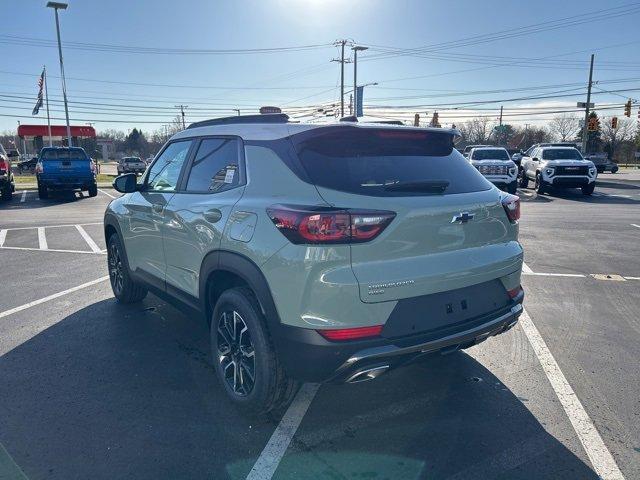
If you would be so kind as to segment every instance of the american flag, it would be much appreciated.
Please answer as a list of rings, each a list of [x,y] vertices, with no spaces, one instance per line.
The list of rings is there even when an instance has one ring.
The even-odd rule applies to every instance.
[[[43,95],[44,79],[45,73],[44,68],[43,70],[40,77],[39,76],[38,85],[39,89],[38,94],[36,105],[34,107],[32,113],[32,115],[37,115],[39,111],[43,104]]]

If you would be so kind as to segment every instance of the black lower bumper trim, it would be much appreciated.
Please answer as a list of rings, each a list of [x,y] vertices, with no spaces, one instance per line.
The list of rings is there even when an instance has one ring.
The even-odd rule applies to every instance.
[[[389,366],[385,370],[390,370],[405,364],[419,357],[433,353],[447,353],[469,347],[508,330],[515,325],[522,311],[522,301],[525,295],[521,292],[509,306],[478,318],[473,319],[451,332],[432,332],[391,339],[381,337],[359,341],[339,342],[328,342],[314,330],[281,325],[271,332],[279,358],[288,374],[301,381],[318,383],[329,382],[343,382],[354,376],[358,371],[377,366]]]

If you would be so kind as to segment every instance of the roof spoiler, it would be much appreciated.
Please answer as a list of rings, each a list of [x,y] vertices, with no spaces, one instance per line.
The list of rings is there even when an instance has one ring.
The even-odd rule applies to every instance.
[[[237,124],[277,124],[288,123],[289,119],[289,115],[282,113],[274,113],[272,114],[264,114],[244,115],[227,117],[217,118],[195,122],[189,125],[187,129],[209,126]]]

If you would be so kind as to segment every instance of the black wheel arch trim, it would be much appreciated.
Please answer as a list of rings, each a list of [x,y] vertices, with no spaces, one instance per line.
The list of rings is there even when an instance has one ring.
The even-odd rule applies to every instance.
[[[280,318],[267,281],[259,267],[251,260],[245,256],[237,253],[225,250],[216,250],[209,253],[203,260],[200,271],[199,291],[200,307],[209,322],[215,305],[208,305],[208,281],[212,273],[220,271],[225,271],[233,274],[243,279],[256,296],[266,318],[268,326],[273,334],[281,325]]]

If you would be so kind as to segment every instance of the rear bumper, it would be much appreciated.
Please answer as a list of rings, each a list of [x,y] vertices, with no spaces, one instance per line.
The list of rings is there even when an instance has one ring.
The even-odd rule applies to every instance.
[[[497,311],[471,319],[453,331],[444,329],[438,331],[390,339],[381,337],[361,341],[335,342],[328,342],[314,330],[287,326],[280,326],[273,336],[279,356],[289,374],[298,380],[310,382],[351,382],[373,378],[379,373],[396,368],[428,354],[437,353],[448,353],[480,343],[490,337],[507,331],[516,324],[522,311],[523,291],[508,306]],[[367,372],[373,372],[369,377]]]
[[[508,185],[517,181],[517,177],[515,176],[512,177],[508,176],[501,176],[485,175],[485,178],[493,184],[497,186],[508,186]]]
[[[96,182],[95,177],[84,178],[62,177],[64,178],[48,177],[38,177],[38,184],[44,187],[51,189],[67,190],[68,189],[87,189],[91,186],[95,186]]]

